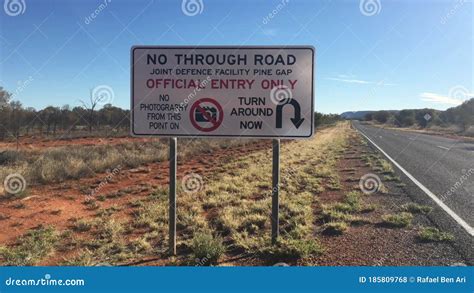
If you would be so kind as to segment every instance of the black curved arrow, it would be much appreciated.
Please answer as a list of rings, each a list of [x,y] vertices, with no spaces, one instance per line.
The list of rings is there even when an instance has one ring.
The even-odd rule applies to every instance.
[[[298,129],[305,119],[301,117],[301,109],[299,104],[296,100],[292,99],[290,101],[286,101],[283,103],[278,105],[276,109],[276,128],[282,128],[282,111],[284,106],[288,104],[290,104],[294,107],[295,111],[294,114],[294,118],[290,119],[296,128]]]

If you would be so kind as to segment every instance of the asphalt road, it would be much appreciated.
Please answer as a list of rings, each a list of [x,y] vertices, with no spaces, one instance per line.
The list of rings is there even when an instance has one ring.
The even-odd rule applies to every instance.
[[[474,227],[474,142],[469,142],[458,139],[453,139],[440,136],[423,134],[413,132],[385,129],[363,124],[354,120],[353,126],[368,137],[386,153],[445,204],[458,216],[467,223],[470,227]],[[419,187],[416,193],[423,193]]]

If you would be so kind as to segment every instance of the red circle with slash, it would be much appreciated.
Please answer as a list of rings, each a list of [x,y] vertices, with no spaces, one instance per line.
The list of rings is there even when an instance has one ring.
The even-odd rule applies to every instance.
[[[192,106],[190,110],[190,120],[193,126],[197,129],[204,132],[209,132],[213,131],[218,128],[221,124],[223,120],[224,116],[222,107],[218,102],[213,99],[209,98],[203,98],[196,101]],[[202,104],[204,103],[208,103],[213,105],[217,109],[216,117],[211,116]],[[197,121],[196,114],[204,118],[207,121]],[[198,124],[204,122],[211,125],[207,127]]]

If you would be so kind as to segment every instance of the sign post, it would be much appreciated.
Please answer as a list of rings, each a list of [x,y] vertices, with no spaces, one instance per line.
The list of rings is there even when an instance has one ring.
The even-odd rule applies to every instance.
[[[171,253],[176,254],[176,149],[177,137],[208,138],[217,137],[240,138],[258,138],[273,139],[272,220],[272,242],[276,243],[278,236],[280,139],[296,139],[311,138],[314,130],[314,101],[313,94],[314,72],[314,48],[310,46],[252,46],[230,47],[204,46],[200,47],[144,46],[131,47],[131,132],[133,136],[153,136],[170,137],[169,244]]]
[[[277,240],[279,236],[279,204],[280,172],[280,139],[273,139],[272,144],[272,151],[273,155],[272,164],[272,213],[271,217],[272,221],[271,220],[272,228],[272,244],[276,244]]]
[[[170,178],[169,187],[169,251],[171,255],[176,255],[176,188],[177,154],[177,137],[173,137],[169,139],[169,164],[170,162],[169,171],[169,180]]]

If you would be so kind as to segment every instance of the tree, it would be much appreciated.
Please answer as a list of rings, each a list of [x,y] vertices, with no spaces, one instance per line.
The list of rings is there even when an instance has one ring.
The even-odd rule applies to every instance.
[[[21,129],[23,122],[24,113],[22,108],[22,104],[20,102],[16,101],[12,101],[11,103],[10,101],[10,109],[11,109],[9,122],[10,126],[9,129],[15,138],[17,143],[17,150],[19,147],[19,140]]]
[[[332,124],[336,122],[341,120],[341,119],[340,115],[334,114],[324,114],[317,112],[315,112],[314,115],[314,126],[317,127],[323,125],[327,125]]]
[[[90,90],[89,104],[81,100],[80,101],[87,112],[87,117],[89,128],[89,132],[92,133],[92,128],[95,123],[95,110],[98,105],[106,100],[107,97],[103,95],[94,95],[94,91]]]
[[[0,109],[7,106],[12,96],[12,94],[5,90],[0,85]]]
[[[102,109],[98,111],[100,123],[106,125],[110,126],[112,129],[121,128],[125,126],[126,124],[130,124],[127,118],[128,114],[127,112],[120,108],[112,106],[111,104],[106,104]]]
[[[52,128],[53,134],[56,134],[58,123],[59,125],[60,119],[60,111],[58,107],[56,107],[48,106],[48,107],[44,109],[41,111],[43,119],[47,126],[47,134],[50,134]]]
[[[418,110],[417,110],[415,115],[415,119],[419,126],[423,127],[421,128],[426,128],[430,122],[434,120],[436,113],[435,111],[436,110],[424,108],[426,109]]]
[[[9,102],[11,98],[12,94],[7,91],[1,87],[0,88],[0,140],[4,140],[8,132],[8,125],[10,108],[9,107]]]
[[[24,108],[19,101],[11,101],[12,94],[0,87],[0,141],[12,137],[17,139],[24,134],[28,135],[33,134],[37,131],[41,134],[57,134],[64,131],[69,132],[73,131],[78,127],[87,127],[90,132],[99,124],[106,126],[114,132],[120,129],[127,129],[130,124],[129,116],[130,111],[126,110],[107,104],[101,109],[97,110],[98,106],[108,97],[102,96],[93,97],[92,91],[89,103],[82,101],[82,106],[77,106],[72,109],[68,104],[61,107],[50,106],[38,111],[31,107]]]
[[[414,123],[415,125],[415,111],[413,110],[402,110],[396,114],[395,117],[399,124],[403,127],[408,127],[413,125]]]
[[[372,121],[373,119],[373,113],[367,113],[364,117],[364,121]]]
[[[24,114],[24,121],[26,125],[24,125],[24,127],[26,131],[26,135],[28,135],[32,129],[34,129],[36,122],[40,123],[42,122],[37,119],[37,113],[35,109],[31,107],[29,107],[25,109]]]
[[[390,113],[387,111],[378,111],[373,114],[373,118],[380,123],[386,123],[388,120],[390,116]]]
[[[459,122],[457,123],[461,126],[462,130],[463,131],[465,131],[469,128],[474,125],[474,98],[464,102],[463,104],[458,107]]]

